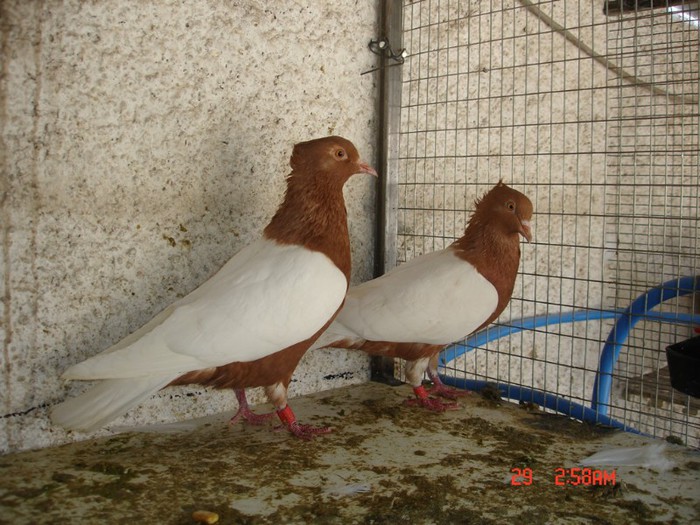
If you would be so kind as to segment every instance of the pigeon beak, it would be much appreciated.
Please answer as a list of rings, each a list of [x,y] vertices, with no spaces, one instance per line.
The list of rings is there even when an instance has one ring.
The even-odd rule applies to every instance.
[[[528,243],[532,242],[532,235],[531,224],[529,220],[520,220],[521,228],[519,232],[528,242]]]
[[[360,162],[358,165],[359,169],[358,173],[364,173],[372,175],[376,177],[378,177],[376,170],[366,163]]]

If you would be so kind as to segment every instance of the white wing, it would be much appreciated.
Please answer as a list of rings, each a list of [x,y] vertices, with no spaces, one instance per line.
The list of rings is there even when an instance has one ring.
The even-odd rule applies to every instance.
[[[342,303],[347,287],[346,277],[326,255],[295,245],[281,245],[273,241],[263,239],[252,244],[237,253],[221,270],[193,292],[165,310],[145,326],[104,352],[72,367],[63,374],[65,379],[92,379],[142,377],[157,374],[178,374],[193,370],[222,365],[236,361],[251,361],[264,357],[310,337],[324,325]]]
[[[498,301],[498,295],[494,286],[469,263],[457,257],[452,249],[449,248],[416,258],[378,278],[349,289],[343,309],[323,336],[323,343],[332,337],[336,341],[343,338],[398,342],[418,342],[432,344],[448,344],[465,336],[482,324],[495,311]]]

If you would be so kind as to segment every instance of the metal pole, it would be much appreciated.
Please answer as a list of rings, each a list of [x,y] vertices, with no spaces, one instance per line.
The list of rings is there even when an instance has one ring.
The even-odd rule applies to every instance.
[[[379,70],[380,98],[378,151],[379,187],[377,194],[377,223],[374,272],[376,278],[396,266],[396,247],[398,227],[397,215],[398,201],[397,181],[398,177],[399,135],[402,83],[402,66],[391,67],[392,63],[386,56],[382,56]],[[403,37],[402,0],[383,0],[380,5],[380,39],[385,38],[395,50],[402,48]],[[374,356],[371,363],[371,380],[388,383],[395,383],[394,374],[394,358]]]

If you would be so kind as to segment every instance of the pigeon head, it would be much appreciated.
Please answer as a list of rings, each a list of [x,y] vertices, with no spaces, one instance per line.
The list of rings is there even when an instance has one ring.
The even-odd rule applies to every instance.
[[[350,141],[337,135],[295,144],[290,160],[290,166],[294,172],[311,174],[316,173],[331,174],[344,182],[351,176],[358,173],[365,173],[377,176],[376,171],[366,163],[361,161],[358,151]]]
[[[351,264],[346,210],[343,192],[344,183],[355,173],[368,173],[376,176],[375,170],[361,160],[356,148],[351,142],[341,137],[332,136],[299,143],[294,146],[290,161],[292,171],[286,179],[287,186],[283,202],[264,231],[265,237],[283,244],[295,244],[326,254],[349,279]]]
[[[476,209],[470,223],[474,222],[491,226],[507,236],[520,234],[530,243],[532,239],[531,221],[533,212],[533,205],[528,197],[516,190],[509,187],[501,181],[480,199],[476,201]]]

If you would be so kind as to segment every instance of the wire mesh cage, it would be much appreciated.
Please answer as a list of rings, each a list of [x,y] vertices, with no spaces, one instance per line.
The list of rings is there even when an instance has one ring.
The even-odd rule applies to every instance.
[[[441,356],[441,373],[471,386],[493,381],[513,398],[531,401],[536,391],[543,405],[567,413],[574,406],[597,422],[616,421],[627,427],[659,437],[675,436],[691,446],[700,447],[699,400],[671,389],[664,350],[670,344],[689,338],[700,324],[700,258],[700,174],[698,50],[699,36],[697,2],[627,2],[427,0],[404,3],[393,45],[405,47],[408,57],[395,79],[400,84],[400,104],[390,101],[395,132],[388,144],[389,165],[394,168],[385,206],[397,223],[386,223],[385,262],[387,268],[448,245],[463,232],[476,199],[501,179],[527,194],[534,203],[534,243],[522,246],[520,273],[510,305],[497,321],[483,333],[447,348]]]

